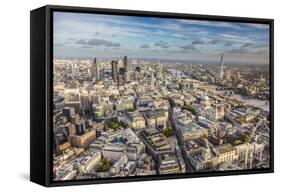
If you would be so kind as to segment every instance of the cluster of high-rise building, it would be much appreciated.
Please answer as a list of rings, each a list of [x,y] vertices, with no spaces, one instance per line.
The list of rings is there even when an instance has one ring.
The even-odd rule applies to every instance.
[[[63,180],[95,178],[189,173],[199,171],[218,171],[260,168],[269,166],[269,111],[250,102],[238,100],[233,94],[246,94],[242,90],[248,90],[249,82],[256,86],[257,92],[264,96],[259,99],[265,99],[268,81],[263,78],[256,79],[256,75],[260,66],[255,66],[253,70],[247,70],[247,74],[236,66],[225,65],[222,54],[219,65],[181,64],[175,64],[170,61],[162,62],[156,60],[130,59],[126,56],[115,59],[94,58],[93,60],[85,59],[54,60],[53,111],[53,180]],[[255,99],[260,94],[255,94]]]
[[[241,64],[229,64],[225,65],[224,61],[224,57],[222,53],[220,60],[219,65],[215,64],[190,64],[182,65],[181,69],[189,74],[192,78],[209,83],[209,84],[218,85],[221,90],[229,91],[229,93],[237,93],[241,95],[246,96],[257,99],[265,100],[269,100],[270,96],[269,85],[269,69],[268,65]]]

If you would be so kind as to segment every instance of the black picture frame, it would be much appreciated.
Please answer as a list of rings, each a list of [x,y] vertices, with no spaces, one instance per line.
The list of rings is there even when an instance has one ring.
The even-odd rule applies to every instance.
[[[49,187],[56,186],[92,184],[126,182],[186,178],[235,175],[247,174],[270,173],[274,173],[274,81],[274,20],[270,19],[218,16],[160,12],[110,9],[66,6],[46,5],[46,6],[30,11],[30,88],[30,154],[30,180],[38,184]],[[189,19],[215,21],[224,21],[246,23],[269,24],[270,28],[270,83],[270,161],[270,168],[266,169],[237,170],[233,171],[194,173],[149,176],[127,177],[109,178],[82,180],[60,181],[53,181],[52,178],[52,125],[52,70],[53,66],[52,62],[53,58],[53,19],[52,15],[53,11],[67,12],[92,13],[118,15],[154,17],[168,18]]]

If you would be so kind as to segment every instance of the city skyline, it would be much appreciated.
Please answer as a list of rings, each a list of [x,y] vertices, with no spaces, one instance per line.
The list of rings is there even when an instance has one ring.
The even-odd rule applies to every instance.
[[[54,57],[59,58],[67,58],[72,57],[83,58],[100,57],[105,58],[109,56],[114,57],[127,54],[131,58],[145,58],[181,60],[219,61],[221,52],[225,55],[224,59],[226,63],[232,62],[250,64],[269,64],[269,26],[265,24],[239,23],[191,20],[160,18],[128,16],[121,16],[75,13],[54,12]]]
[[[242,23],[217,22],[145,17],[117,16],[75,13],[60,13],[54,12],[54,21],[53,96],[52,145],[53,162],[52,177],[53,181],[152,176],[243,170],[269,169],[271,165],[271,140],[270,136],[271,126],[270,112],[271,92],[270,71],[269,64],[269,25]]]

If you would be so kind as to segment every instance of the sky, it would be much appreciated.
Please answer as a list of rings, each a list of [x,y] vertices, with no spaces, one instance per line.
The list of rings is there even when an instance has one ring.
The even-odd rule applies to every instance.
[[[197,61],[219,61],[221,53],[224,53],[224,62],[234,62],[250,64],[269,64],[269,25],[265,24],[244,23],[230,22],[223,22],[199,20],[173,19],[135,16],[125,16],[94,14],[62,12],[54,12],[54,19],[53,23],[54,27],[54,58],[91,58],[95,57],[108,58],[120,57],[126,55],[130,58],[142,58]]]

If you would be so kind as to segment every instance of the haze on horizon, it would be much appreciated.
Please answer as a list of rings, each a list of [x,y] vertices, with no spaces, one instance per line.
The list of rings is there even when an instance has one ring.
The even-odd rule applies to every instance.
[[[125,16],[107,15],[76,13],[54,12],[54,58],[91,58],[95,57],[108,58],[118,57],[126,55],[130,58],[142,58],[147,59],[151,58],[167,60],[210,61],[218,61],[221,53],[224,53],[224,61],[228,63],[269,64],[269,25],[263,24],[228,22],[205,21],[161,18],[134,16]]]

